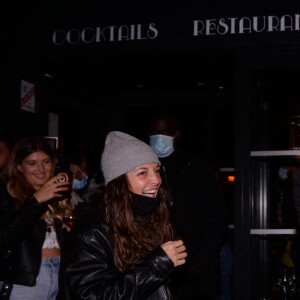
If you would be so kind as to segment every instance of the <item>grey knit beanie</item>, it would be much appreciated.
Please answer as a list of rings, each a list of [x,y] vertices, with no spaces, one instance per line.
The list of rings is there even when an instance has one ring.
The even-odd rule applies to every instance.
[[[157,155],[154,151],[150,146],[134,137],[122,132],[118,131],[113,131],[108,134],[106,138],[104,150],[101,161],[102,169],[106,185],[108,183],[112,180],[144,164],[151,163],[156,163],[160,165],[160,162]]]

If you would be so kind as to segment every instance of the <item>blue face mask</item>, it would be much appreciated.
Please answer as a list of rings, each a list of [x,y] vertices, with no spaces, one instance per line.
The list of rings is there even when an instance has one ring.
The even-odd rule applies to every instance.
[[[279,178],[283,181],[285,181],[288,177],[288,172],[287,170],[283,168],[279,168],[278,173]]]
[[[151,135],[150,138],[150,145],[154,151],[155,151],[159,158],[160,157],[166,157],[170,155],[174,150],[174,146],[173,143],[174,137],[164,135],[158,134],[160,135]]]
[[[83,176],[81,180],[75,179],[74,177],[73,184],[73,190],[78,190],[82,189],[87,185],[88,181],[88,176],[86,176],[83,172],[82,174]]]

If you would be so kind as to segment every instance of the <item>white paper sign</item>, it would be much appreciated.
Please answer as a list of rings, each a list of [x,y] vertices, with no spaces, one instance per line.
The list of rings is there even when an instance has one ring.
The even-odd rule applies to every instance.
[[[34,113],[35,111],[35,85],[29,82],[22,80],[21,81],[21,93],[20,108],[23,110],[28,111]]]

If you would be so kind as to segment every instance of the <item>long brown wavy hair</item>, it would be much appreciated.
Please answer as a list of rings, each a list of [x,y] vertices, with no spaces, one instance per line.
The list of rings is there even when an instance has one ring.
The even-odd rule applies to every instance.
[[[122,272],[133,268],[134,263],[144,258],[148,255],[156,248],[166,242],[172,240],[173,236],[173,231],[170,222],[170,214],[169,210],[170,202],[166,188],[162,185],[159,189],[161,200],[154,212],[146,216],[141,216],[134,211],[126,175],[122,175],[107,184],[104,194],[104,199],[106,214],[106,222],[112,233],[114,242],[114,262],[117,268]]]
[[[23,204],[25,200],[32,196],[35,191],[31,184],[29,184],[23,174],[18,170],[18,166],[23,162],[26,157],[35,152],[43,152],[49,156],[53,164],[53,173],[56,160],[55,154],[52,149],[46,140],[38,137],[28,137],[20,140],[14,147],[10,155],[8,165],[8,180],[7,184],[9,192],[11,193],[14,198],[14,204],[17,209]],[[72,215],[73,211],[71,208],[70,203],[68,198],[58,200],[52,199],[48,204],[48,209],[46,213],[48,217],[55,217],[59,216],[61,217],[68,216]]]

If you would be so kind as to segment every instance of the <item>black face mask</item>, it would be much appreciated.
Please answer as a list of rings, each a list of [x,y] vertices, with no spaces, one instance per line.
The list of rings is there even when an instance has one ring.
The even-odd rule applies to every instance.
[[[137,213],[143,216],[145,216],[152,213],[156,208],[160,201],[160,195],[159,191],[156,198],[153,198],[137,194],[131,192],[132,199],[134,208]]]

